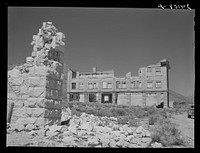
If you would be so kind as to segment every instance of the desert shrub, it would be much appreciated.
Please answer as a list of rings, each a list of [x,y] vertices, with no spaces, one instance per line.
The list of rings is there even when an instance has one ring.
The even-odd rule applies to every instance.
[[[131,127],[136,127],[140,126],[139,120],[138,120],[134,118],[129,118],[128,125]]]
[[[138,118],[143,118],[147,116],[149,116],[147,111],[141,109],[139,110],[135,113]]]
[[[157,107],[156,109],[153,105],[152,107],[148,107],[148,109],[147,110],[149,115],[154,115],[158,113]]]
[[[119,116],[125,116],[126,114],[125,110],[121,108],[111,108],[110,111],[112,114],[112,116],[116,117]]]
[[[80,116],[81,114],[82,113],[78,110],[75,109],[77,108],[72,108],[71,111],[72,115],[75,115]]]
[[[112,114],[109,109],[101,108],[96,110],[94,115],[99,116],[105,116],[109,117],[113,115]]]
[[[163,120],[159,120],[159,122],[157,122],[154,128],[152,135],[152,142],[158,142],[163,144],[163,146],[179,145],[183,145],[184,141],[180,138],[180,131],[177,129],[176,128],[174,124],[169,121],[171,120],[167,119],[161,119]]]
[[[127,124],[129,120],[130,119],[126,116],[119,116],[118,119],[118,123],[121,124]]]
[[[161,117],[157,114],[158,115],[154,115],[150,116],[149,121],[149,125],[154,125],[160,118]]]

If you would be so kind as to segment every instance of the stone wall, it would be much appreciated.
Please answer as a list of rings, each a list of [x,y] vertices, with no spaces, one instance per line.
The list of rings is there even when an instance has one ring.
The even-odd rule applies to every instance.
[[[20,66],[17,66],[8,72],[7,112],[9,112],[10,103],[14,102],[14,106],[12,115],[11,122],[12,123],[16,122],[19,118],[27,118],[30,119],[25,122],[33,122],[40,125],[50,124],[58,123],[61,119],[62,100],[63,76],[64,78],[63,69],[63,59],[64,55],[63,51],[59,50],[59,45],[64,45],[61,41],[65,37],[61,35],[62,33],[58,32],[51,22],[44,22],[42,27],[37,35],[34,35],[32,45],[34,45],[33,48],[32,56],[26,58],[26,63]]]

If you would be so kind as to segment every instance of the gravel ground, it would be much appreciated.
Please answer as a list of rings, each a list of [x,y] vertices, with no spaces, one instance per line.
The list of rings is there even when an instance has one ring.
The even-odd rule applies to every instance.
[[[181,131],[181,135],[184,137],[188,144],[188,147],[190,147],[194,148],[194,119],[191,119],[187,117],[187,113],[185,111],[185,113],[178,115],[173,115],[171,121],[176,124],[177,128]]]

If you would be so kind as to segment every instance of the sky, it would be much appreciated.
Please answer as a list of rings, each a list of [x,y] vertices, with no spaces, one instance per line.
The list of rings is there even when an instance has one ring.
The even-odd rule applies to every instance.
[[[30,44],[32,40],[33,35],[36,35],[41,27],[43,22],[52,22],[55,27],[66,35],[65,44],[65,51],[64,55],[65,63],[75,70],[82,72],[88,72],[92,71],[92,67],[96,66],[99,71],[114,70],[116,76],[125,76],[126,73],[131,72],[133,76],[137,76],[139,68],[157,63],[163,59],[168,59],[171,68],[169,71],[169,85],[170,89],[179,93],[185,96],[193,96],[194,88],[194,18],[195,14],[194,10],[180,10],[163,9],[115,8],[62,7],[8,7],[8,65],[25,62],[26,58],[30,56],[33,48]]]

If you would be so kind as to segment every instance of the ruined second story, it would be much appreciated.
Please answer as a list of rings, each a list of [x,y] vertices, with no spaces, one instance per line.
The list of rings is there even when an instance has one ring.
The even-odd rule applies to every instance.
[[[138,76],[132,76],[130,72],[125,75],[126,76],[120,77],[115,76],[114,70],[108,71],[100,71],[95,67],[93,68],[91,72],[81,72],[75,71],[70,68],[68,69],[67,78],[67,91],[68,93],[73,92],[133,92],[154,91],[168,91],[168,71],[170,68],[169,63],[168,61],[164,59],[154,65],[150,65],[145,67],[141,67],[138,72]]]

